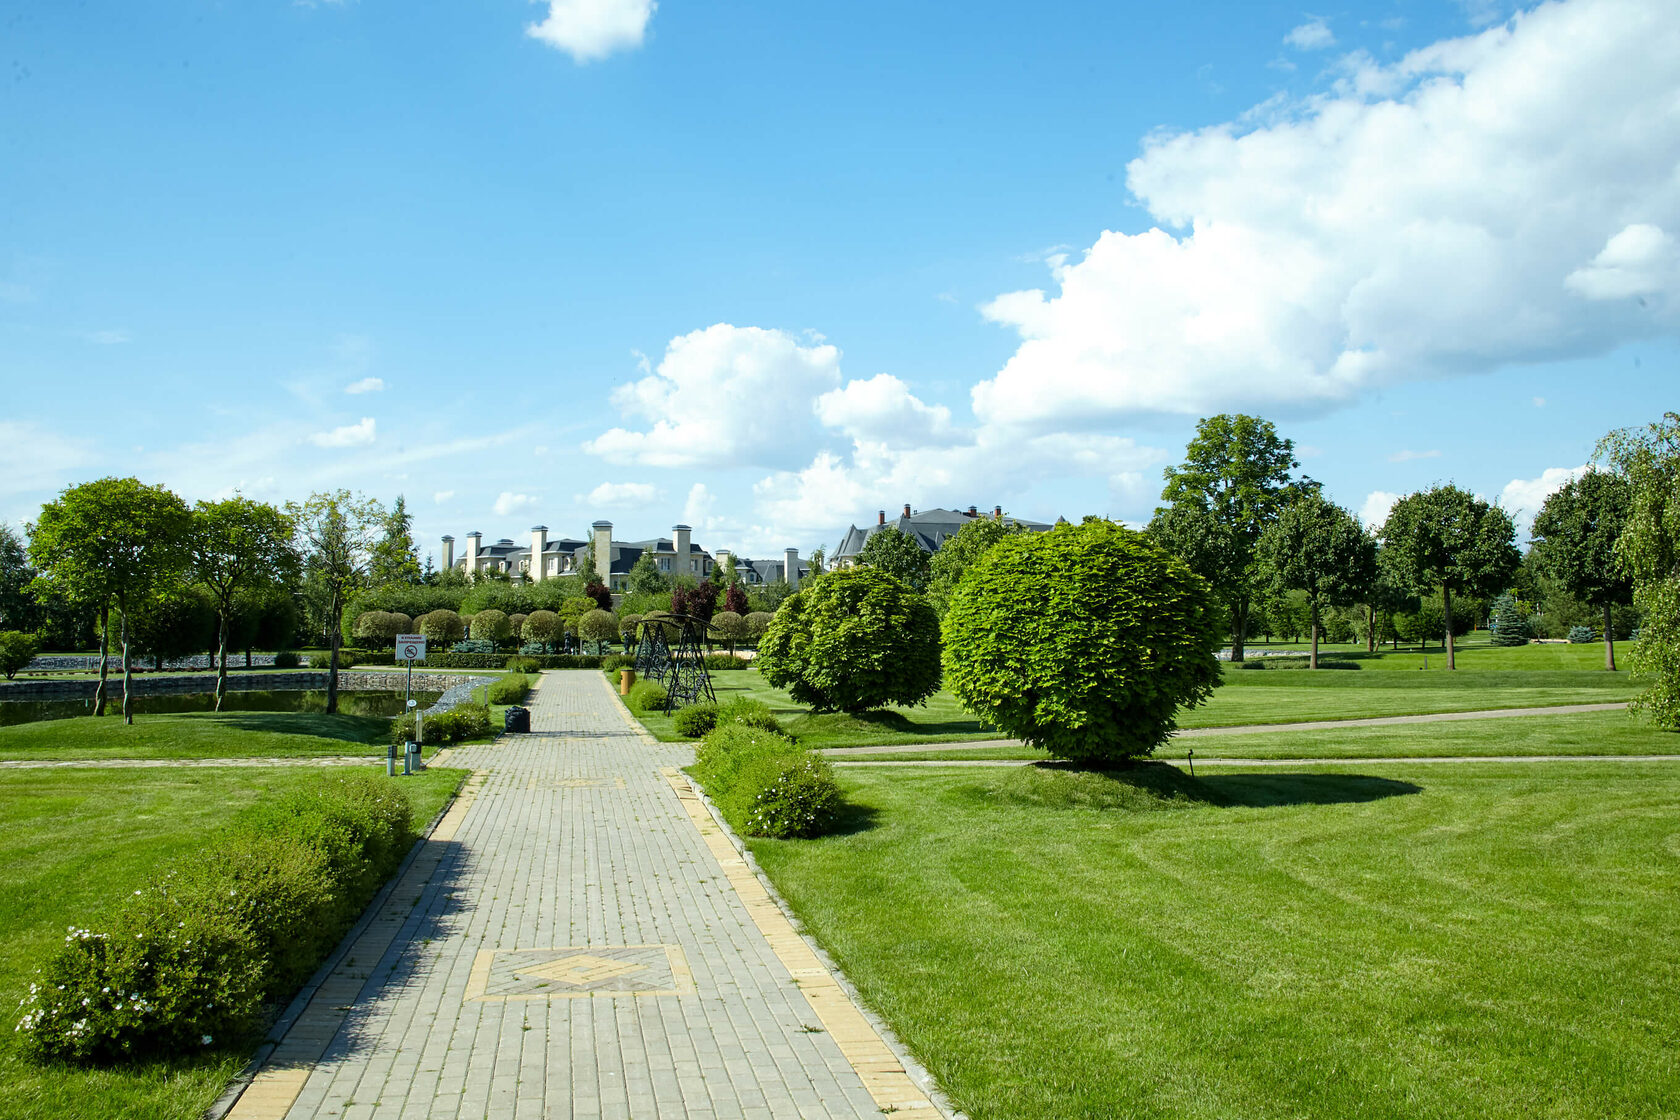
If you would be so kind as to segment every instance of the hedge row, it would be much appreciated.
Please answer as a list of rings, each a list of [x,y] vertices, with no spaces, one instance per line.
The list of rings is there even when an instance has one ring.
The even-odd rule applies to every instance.
[[[425,715],[421,721],[422,745],[451,745],[467,740],[489,737],[493,730],[487,706],[462,703],[441,713]],[[407,713],[392,721],[391,742],[400,744],[413,739],[415,720],[414,713]]]
[[[829,762],[782,734],[736,721],[720,725],[701,741],[691,772],[734,830],[745,835],[778,838],[806,838],[821,835],[835,828],[844,805]]]
[[[174,863],[129,900],[101,930],[72,928],[32,985],[16,1030],[25,1053],[37,1060],[104,1062],[153,1055],[181,1055],[244,1038],[259,1026],[263,1003],[286,1000],[328,954],[399,864],[415,837],[411,806],[400,788],[369,775],[329,776],[241,813],[234,824],[202,849]]]
[[[578,655],[472,654],[429,651],[425,666],[431,669],[500,669],[508,667],[512,658],[535,669],[586,669],[601,668],[604,661],[611,660],[611,656]]]

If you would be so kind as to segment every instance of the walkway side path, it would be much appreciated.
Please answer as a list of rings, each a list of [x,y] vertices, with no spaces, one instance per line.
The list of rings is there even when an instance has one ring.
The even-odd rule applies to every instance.
[[[1360,727],[1574,714],[1622,710],[1628,705],[1624,702],[1501,709],[1286,723],[1183,729],[1174,732],[1173,739],[1265,733],[1325,730]],[[1019,740],[996,739],[973,741],[891,745],[845,748],[824,748],[819,753],[838,759],[879,755],[1024,746]]]
[[[385,755],[351,756],[251,757],[167,759],[0,760],[0,769],[38,769],[83,768],[100,769],[197,767],[244,768],[324,767],[384,765]]]
[[[1250,767],[1350,766],[1429,764],[1521,763],[1680,763],[1680,754],[1670,755],[1536,755],[1388,757],[1242,758],[1196,757],[1195,766]],[[883,767],[941,767],[972,768],[1032,766],[1051,761],[1046,758],[1035,759],[873,760],[835,761],[833,765],[844,768]],[[1188,763],[1175,758],[1161,757],[1152,759],[1185,768]]]
[[[877,1117],[885,1111],[761,931],[691,817],[668,770],[691,761],[691,747],[654,744],[632,729],[599,672],[546,673],[532,701],[533,734],[451,751],[447,762],[482,775],[475,794],[428,861],[419,859],[371,924],[395,927],[388,950],[364,955],[353,946],[232,1112],[229,1120],[268,1118],[677,1118]],[[894,1106],[934,1116],[926,1097]]]

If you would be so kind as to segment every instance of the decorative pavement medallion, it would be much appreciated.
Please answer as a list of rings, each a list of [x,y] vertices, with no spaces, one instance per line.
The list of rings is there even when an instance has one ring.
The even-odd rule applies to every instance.
[[[465,995],[466,1001],[495,1001],[556,998],[679,995],[694,992],[693,977],[681,948],[675,945],[636,945],[572,947],[509,951],[480,951],[476,957]]]

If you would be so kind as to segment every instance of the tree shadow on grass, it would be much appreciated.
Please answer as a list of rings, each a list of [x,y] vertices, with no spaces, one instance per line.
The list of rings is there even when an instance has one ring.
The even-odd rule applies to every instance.
[[[874,806],[845,801],[842,806],[832,826],[823,833],[827,836],[849,836],[870,831],[878,826],[880,813]]]
[[[1362,775],[1311,773],[1252,773],[1232,774],[1218,773],[1196,779],[1223,805],[1246,807],[1267,807],[1311,804],[1320,805],[1361,803],[1420,793],[1423,788],[1410,782]]]
[[[913,721],[900,712],[892,709],[877,709],[856,713],[837,712],[811,713],[796,723],[795,730],[804,735],[821,734],[877,734],[886,733],[913,736],[983,735],[991,731],[988,725],[974,718],[937,721]],[[804,710],[795,708],[796,717]]]
[[[219,714],[205,713],[202,717],[234,730],[272,734],[313,737],[343,741],[348,744],[363,745],[383,742],[389,732],[391,720],[381,717],[340,714],[251,711],[225,711]]]

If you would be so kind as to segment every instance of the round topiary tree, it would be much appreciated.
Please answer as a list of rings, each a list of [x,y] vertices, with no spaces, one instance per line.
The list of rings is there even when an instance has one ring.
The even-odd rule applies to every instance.
[[[1208,584],[1180,559],[1141,534],[1109,521],[1089,518],[1085,523],[1002,539],[971,567],[955,591],[944,624],[946,686],[967,708],[1000,730],[1061,758],[1093,763],[1117,762],[1150,755],[1175,730],[1177,709],[1202,704],[1221,680],[1217,656],[1225,629]]]
[[[601,653],[603,644],[618,637],[619,627],[617,616],[608,611],[596,609],[583,614],[578,623],[578,633],[581,638],[596,643],[597,653]]]
[[[747,631],[747,640],[755,643],[761,640],[766,632],[773,617],[772,613],[760,611],[755,611],[746,615],[744,619]]]
[[[522,634],[523,640],[542,643],[546,647],[550,647],[563,633],[560,616],[552,611],[540,609],[532,612],[525,618]]]
[[[759,646],[759,663],[769,684],[787,689],[796,701],[818,710],[864,711],[888,704],[918,704],[937,691],[940,681],[940,624],[931,606],[898,579],[876,568],[855,567],[823,575],[822,579],[787,598],[776,612]]]
[[[500,610],[488,609],[477,612],[473,617],[470,627],[470,637],[480,640],[488,640],[499,644],[507,640],[511,632],[508,616]]]
[[[432,642],[440,646],[461,640],[466,633],[461,617],[454,611],[444,607],[424,614],[415,620],[416,628]]]
[[[710,635],[713,639],[727,643],[732,656],[735,652],[736,645],[746,639],[748,633],[745,619],[741,614],[726,610],[714,615],[709,624]]]
[[[530,615],[521,612],[509,614],[510,637],[517,639],[525,639],[523,627]]]

